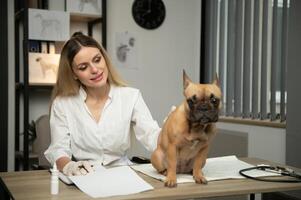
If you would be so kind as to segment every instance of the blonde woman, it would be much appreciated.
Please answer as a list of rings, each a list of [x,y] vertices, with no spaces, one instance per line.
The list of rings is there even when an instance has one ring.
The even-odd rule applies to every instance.
[[[138,89],[127,87],[113,67],[107,54],[103,47],[96,41],[92,38],[81,33],[77,32],[67,41],[62,50],[61,55],[58,73],[58,78],[53,91],[50,110],[51,144],[45,152],[45,156],[52,165],[56,162],[58,169],[62,171],[65,175],[77,175],[86,174],[92,171],[91,162],[98,162],[103,165],[126,165],[131,163],[125,154],[130,146],[130,128],[132,125],[137,139],[151,152],[156,148],[157,139],[160,129],[157,122],[153,120],[151,114]]]

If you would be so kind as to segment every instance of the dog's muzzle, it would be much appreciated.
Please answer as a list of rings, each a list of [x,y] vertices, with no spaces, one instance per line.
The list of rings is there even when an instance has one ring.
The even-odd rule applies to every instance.
[[[216,122],[218,121],[219,111],[218,109],[213,108],[209,106],[205,106],[203,105],[198,107],[191,110],[190,109],[190,113],[189,120],[193,123],[199,123],[204,124]]]

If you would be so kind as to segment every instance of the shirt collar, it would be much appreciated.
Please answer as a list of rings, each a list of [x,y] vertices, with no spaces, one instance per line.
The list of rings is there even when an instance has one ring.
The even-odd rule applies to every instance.
[[[84,101],[86,100],[87,96],[87,94],[85,90],[82,86],[80,86],[79,93],[80,98]],[[108,95],[110,99],[112,99],[116,91],[116,86],[114,84],[110,84],[110,90]]]
[[[79,93],[80,98],[84,101],[85,101],[87,97],[87,93],[86,92],[82,86],[80,86]]]
[[[110,99],[112,99],[116,91],[116,86],[114,84],[110,84],[110,90],[108,95]]]

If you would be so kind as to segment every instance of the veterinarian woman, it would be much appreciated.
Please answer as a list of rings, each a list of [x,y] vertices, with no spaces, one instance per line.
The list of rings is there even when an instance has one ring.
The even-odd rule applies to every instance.
[[[138,140],[151,152],[156,148],[157,139],[160,129],[157,123],[153,118],[138,89],[127,87],[113,67],[104,48],[96,41],[92,38],[81,33],[77,32],[66,42],[62,50],[59,66],[57,82],[53,90],[50,113],[51,143],[49,147],[45,152],[45,156],[52,165],[56,162],[58,169],[67,175],[79,175],[88,173],[92,171],[91,163],[96,161],[103,165],[127,165],[131,163],[125,154],[130,146],[130,127],[132,126]]]

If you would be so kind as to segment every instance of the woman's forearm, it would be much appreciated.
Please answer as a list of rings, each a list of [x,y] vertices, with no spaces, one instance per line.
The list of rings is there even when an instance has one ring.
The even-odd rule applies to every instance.
[[[60,158],[56,160],[57,168],[61,171],[62,171],[65,165],[71,161],[72,160],[68,157],[60,157]]]

